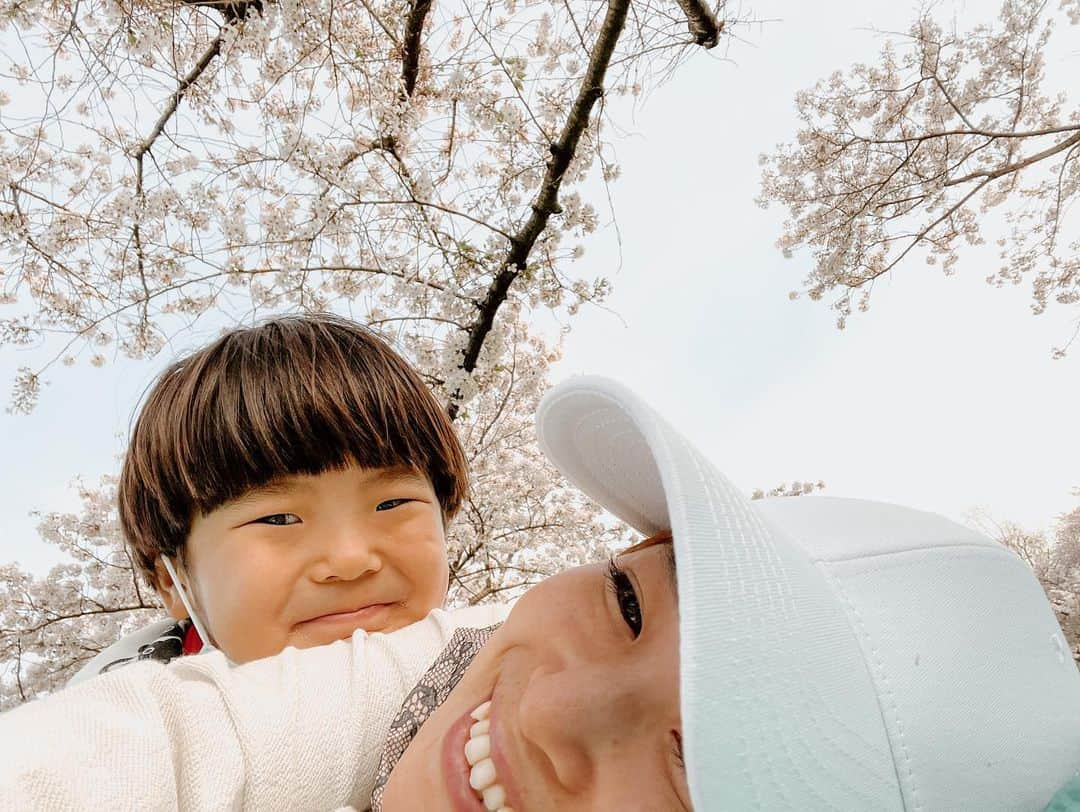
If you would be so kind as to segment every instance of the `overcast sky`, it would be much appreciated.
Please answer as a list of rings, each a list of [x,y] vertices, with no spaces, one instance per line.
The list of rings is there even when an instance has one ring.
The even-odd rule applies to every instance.
[[[1057,308],[1038,318],[1030,315],[1028,286],[1000,291],[982,280],[998,266],[993,251],[970,251],[952,279],[914,260],[877,285],[869,314],[856,316],[842,333],[824,303],[787,300],[808,269],[806,256],[784,260],[774,246],[783,212],[757,208],[758,155],[795,132],[793,94],[834,69],[874,59],[882,40],[869,29],[905,29],[917,6],[878,1],[816,4],[765,2],[746,6],[771,23],[740,32],[748,41],[730,45],[727,60],[697,56],[621,122],[628,132],[615,143],[623,176],[612,188],[621,238],[621,252],[610,227],[590,241],[580,272],[609,275],[615,285],[606,310],[586,309],[574,319],[552,381],[583,372],[612,375],[645,394],[746,491],[797,479],[823,479],[830,495],[879,499],[931,510],[959,520],[975,505],[1034,528],[1045,525],[1080,501],[1069,492],[1080,484],[1080,345],[1062,361],[1051,361],[1050,350],[1073,334],[1078,313]],[[30,510],[74,510],[79,502],[69,483],[77,475],[89,482],[116,469],[133,411],[142,392],[165,362],[215,336],[217,325],[207,322],[152,362],[119,362],[102,369],[58,369],[32,416],[0,415],[0,457],[5,463],[4,487],[0,492],[0,564],[13,559],[38,570],[55,559],[36,536]],[[8,390],[16,368],[39,362],[34,350],[0,349],[0,385]],[[994,13],[996,0],[955,5],[964,20]],[[1050,73],[1075,76],[1080,56],[1075,52],[1051,60]]]

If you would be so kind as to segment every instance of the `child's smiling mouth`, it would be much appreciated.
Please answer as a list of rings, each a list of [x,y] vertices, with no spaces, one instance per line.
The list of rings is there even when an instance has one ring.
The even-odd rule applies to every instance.
[[[386,626],[386,622],[392,612],[399,604],[396,601],[389,603],[375,603],[362,605],[357,608],[319,615],[297,623],[294,628],[299,631],[311,632],[317,630],[329,632],[340,631],[346,637],[360,627],[368,631],[382,631]]]

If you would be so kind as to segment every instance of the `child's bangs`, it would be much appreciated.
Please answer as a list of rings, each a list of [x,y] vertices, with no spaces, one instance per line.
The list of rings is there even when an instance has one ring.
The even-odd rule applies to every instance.
[[[121,527],[142,572],[155,585],[157,557],[182,552],[193,519],[275,479],[289,475],[316,474],[354,464],[367,468],[411,467],[430,480],[446,520],[456,515],[468,488],[467,462],[446,411],[412,368],[387,343],[362,325],[328,314],[282,317],[254,327],[235,330],[167,369],[151,389],[134,426],[118,489]]]
[[[426,474],[437,489],[449,474],[441,460],[454,458],[455,438],[446,436],[434,397],[416,379],[358,347],[352,352],[341,336],[302,335],[269,337],[258,333],[249,346],[229,347],[221,364],[191,377],[191,397],[192,411],[181,427],[180,465],[195,508],[204,514],[256,487],[285,475],[316,474],[354,464],[369,468],[408,466]],[[283,353],[282,343],[299,342]]]

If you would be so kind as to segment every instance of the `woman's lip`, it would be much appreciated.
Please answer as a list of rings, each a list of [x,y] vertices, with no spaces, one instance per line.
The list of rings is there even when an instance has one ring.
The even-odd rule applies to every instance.
[[[505,805],[513,809],[517,812],[523,812],[524,808],[516,786],[513,781],[513,773],[504,756],[504,745],[503,730],[500,723],[502,719],[498,712],[497,697],[493,695],[490,716],[489,738],[491,743],[491,758],[494,764],[499,783],[503,788],[506,794],[506,800]]]
[[[309,627],[319,625],[350,624],[358,624],[362,625],[381,618],[396,604],[390,603],[379,603],[369,605],[347,612],[333,613],[315,617],[298,623],[296,627]]]
[[[444,784],[454,812],[487,812],[484,806],[469,784],[470,768],[465,758],[464,749],[471,726],[475,721],[471,716],[471,708],[451,726],[444,737],[441,755],[441,764]]]

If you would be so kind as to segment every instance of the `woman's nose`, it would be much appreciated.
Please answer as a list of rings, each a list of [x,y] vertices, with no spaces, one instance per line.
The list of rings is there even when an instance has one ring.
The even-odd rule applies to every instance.
[[[326,531],[319,540],[318,557],[313,570],[314,578],[319,581],[344,581],[353,580],[378,571],[382,568],[382,559],[372,534],[361,527],[345,526]]]
[[[523,693],[518,711],[521,735],[544,754],[552,766],[561,788],[569,793],[583,793],[595,779],[596,765],[606,758],[618,757],[620,743],[633,745],[641,714],[633,693],[612,669],[597,665],[583,668],[579,662],[572,669],[568,666],[534,673]]]

